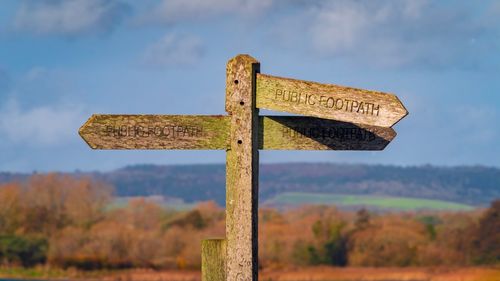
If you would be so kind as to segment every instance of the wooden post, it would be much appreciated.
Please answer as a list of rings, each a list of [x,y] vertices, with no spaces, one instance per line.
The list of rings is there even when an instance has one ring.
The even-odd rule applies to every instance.
[[[231,118],[230,127],[230,145],[227,151],[226,172],[226,237],[227,241],[226,274],[227,281],[258,281],[258,242],[257,231],[258,209],[258,127],[259,123],[258,112],[255,106],[256,92],[255,84],[256,76],[260,66],[259,62],[247,55],[239,55],[228,61],[227,65],[226,82],[226,110]]]
[[[202,241],[202,281],[226,281],[226,274],[225,270],[226,266],[226,239],[206,239]]]

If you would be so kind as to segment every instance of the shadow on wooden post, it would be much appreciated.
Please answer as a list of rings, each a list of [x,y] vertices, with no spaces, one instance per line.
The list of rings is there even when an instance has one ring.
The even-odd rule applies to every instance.
[[[226,239],[206,239],[202,241],[202,281],[226,281]]]

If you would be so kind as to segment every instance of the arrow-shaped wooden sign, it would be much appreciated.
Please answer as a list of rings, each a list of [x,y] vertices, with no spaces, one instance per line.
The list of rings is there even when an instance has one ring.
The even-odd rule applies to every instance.
[[[80,135],[93,149],[193,149],[224,150],[229,147],[229,136],[230,118],[226,116],[176,115],[93,115],[79,130]],[[280,116],[259,116],[260,129],[258,133],[259,149],[270,150],[383,150],[397,134],[392,128],[388,128],[354,124],[308,117]]]
[[[396,132],[391,128],[380,127],[365,125],[359,125],[348,123],[310,117],[288,116],[266,116],[260,118],[259,135],[259,148],[266,150],[374,150],[382,150],[396,137]]]
[[[118,115],[94,114],[88,120],[80,129],[79,133],[91,148],[96,149],[193,149],[222,150],[227,148],[227,144],[229,137],[229,120],[227,116],[177,115]]]
[[[269,76],[270,75],[256,74],[256,107],[260,108],[329,119],[351,123],[362,124],[385,127],[391,127],[408,114],[407,110],[395,95],[380,92],[358,89],[328,84],[322,84],[314,82]]]

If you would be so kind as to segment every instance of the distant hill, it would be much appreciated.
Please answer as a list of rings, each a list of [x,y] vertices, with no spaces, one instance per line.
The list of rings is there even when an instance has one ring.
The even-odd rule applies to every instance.
[[[260,167],[260,202],[268,201],[281,194],[294,192],[321,193],[348,195],[358,195],[403,197],[439,200],[477,206],[484,206],[495,199],[500,198],[500,169],[480,166],[446,167],[425,166],[407,167],[372,165],[295,163],[265,164]],[[221,165],[140,165],[130,166],[110,172],[102,173],[72,173],[79,176],[86,174],[114,185],[117,196],[138,196],[161,195],[168,197],[180,198],[187,202],[214,200],[223,206],[225,201],[225,166]],[[14,179],[23,180],[30,175],[24,174],[0,173],[0,182],[6,182]]]

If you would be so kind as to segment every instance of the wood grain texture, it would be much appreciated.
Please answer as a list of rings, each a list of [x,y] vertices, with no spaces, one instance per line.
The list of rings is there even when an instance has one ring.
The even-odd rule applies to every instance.
[[[229,136],[229,117],[225,116],[201,116],[179,115],[101,115],[97,114],[90,117],[88,121],[80,128],[79,133],[92,149],[207,149],[222,150],[227,149]]]
[[[266,150],[382,150],[396,137],[396,132],[391,128],[380,127],[365,125],[359,125],[331,120],[322,119],[311,117],[289,116],[267,116],[260,118],[259,135],[259,148]]]
[[[226,174],[226,235],[227,243],[226,272],[227,280],[234,281],[257,281],[258,269],[257,261],[258,255],[257,223],[258,215],[258,166],[259,162],[258,155],[258,111],[255,107],[255,75],[259,70],[259,63],[253,58],[247,55],[239,55],[228,61],[226,76],[226,110],[231,117],[230,134],[230,147],[227,151]]]
[[[408,114],[407,110],[395,95],[373,91],[352,88],[329,84],[324,84],[313,82],[277,77],[261,74],[257,74],[256,106],[260,108],[286,112],[359,124],[364,124],[383,127],[391,127]]]
[[[226,239],[206,239],[202,241],[202,281],[226,281]]]
[[[230,148],[230,116],[149,115],[94,115],[79,129],[83,139],[94,149],[216,149],[221,150]],[[288,116],[259,116],[258,143],[258,148],[266,150],[383,150],[394,138],[396,134],[392,128],[379,127],[366,125],[360,125],[310,117]],[[162,134],[158,128],[166,128]]]

